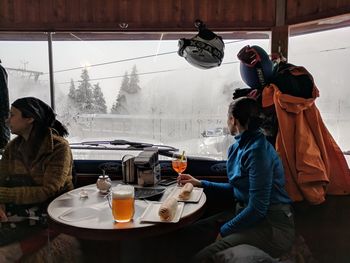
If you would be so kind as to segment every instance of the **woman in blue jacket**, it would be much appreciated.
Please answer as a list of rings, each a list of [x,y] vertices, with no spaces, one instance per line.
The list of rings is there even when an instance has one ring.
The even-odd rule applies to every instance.
[[[208,199],[221,197],[234,199],[236,206],[232,209],[198,222],[193,228],[196,229],[196,240],[193,244],[198,246],[191,251],[200,250],[195,257],[195,262],[214,262],[216,253],[241,244],[248,244],[259,248],[274,257],[278,257],[290,249],[294,240],[294,226],[293,217],[290,207],[291,201],[284,188],[284,173],[281,161],[273,147],[266,139],[260,129],[261,119],[258,103],[252,98],[243,97],[233,101],[229,107],[227,123],[231,134],[235,136],[235,141],[230,147],[228,151],[227,169],[228,183],[211,182],[197,179],[188,174],[183,174],[178,177],[178,183],[183,184],[189,182],[198,187],[203,187]]]

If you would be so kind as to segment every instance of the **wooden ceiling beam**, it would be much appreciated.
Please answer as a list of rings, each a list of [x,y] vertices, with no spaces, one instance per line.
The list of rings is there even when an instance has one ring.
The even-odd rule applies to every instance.
[[[280,0],[276,1],[276,18],[275,27],[272,28],[271,33],[271,53],[274,53],[282,55],[286,58],[288,58],[288,48],[289,30],[289,26],[285,24],[286,18],[286,11],[287,0]]]
[[[278,36],[280,42],[282,35],[289,31],[279,28],[289,25],[290,35],[317,30],[321,30],[350,25],[350,0],[333,1],[321,0],[178,0],[53,0],[32,0],[28,1],[14,0],[0,0],[0,34],[11,32],[108,32],[107,34],[94,35],[100,36],[104,39],[116,32],[113,39],[124,39],[130,33],[135,33],[139,39],[158,39],[159,35],[165,32],[175,32],[180,33],[196,31],[194,27],[194,19],[200,19],[205,22],[210,29],[216,32],[236,32],[255,31],[259,32],[274,31],[273,37]],[[320,19],[328,19],[335,16],[345,16],[346,20],[329,24],[319,23]],[[273,45],[274,50],[276,41]]]

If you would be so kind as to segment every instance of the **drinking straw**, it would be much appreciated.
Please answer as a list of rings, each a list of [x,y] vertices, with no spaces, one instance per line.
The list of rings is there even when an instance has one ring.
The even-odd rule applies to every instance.
[[[180,156],[180,161],[183,161],[185,153],[185,151],[183,151],[181,157]]]

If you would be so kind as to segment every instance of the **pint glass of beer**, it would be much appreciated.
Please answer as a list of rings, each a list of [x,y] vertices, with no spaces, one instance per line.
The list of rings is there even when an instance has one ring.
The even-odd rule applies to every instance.
[[[134,212],[134,187],[130,185],[122,185],[120,184],[118,185],[112,189],[112,212],[114,219],[115,222],[128,222],[133,218]]]

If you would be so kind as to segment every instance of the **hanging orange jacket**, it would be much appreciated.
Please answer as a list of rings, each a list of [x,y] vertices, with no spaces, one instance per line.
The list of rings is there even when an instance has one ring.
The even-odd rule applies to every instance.
[[[263,89],[262,98],[262,107],[268,107],[274,105],[278,121],[279,128],[276,140],[276,149],[282,160],[285,171],[286,181],[286,190],[293,201],[307,200],[310,204],[319,204],[325,201],[325,194],[345,195],[350,193],[350,174],[348,166],[344,156],[337,144],[327,129],[315,104],[315,100],[319,94],[318,89],[314,85],[313,92],[313,98],[307,99],[293,96],[286,94],[282,94],[275,84],[270,84]]]

